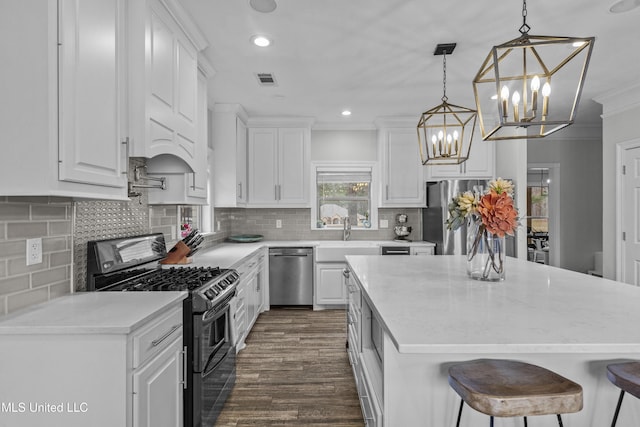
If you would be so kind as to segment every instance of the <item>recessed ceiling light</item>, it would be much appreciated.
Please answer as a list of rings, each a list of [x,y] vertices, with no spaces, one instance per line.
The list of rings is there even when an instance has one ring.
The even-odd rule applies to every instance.
[[[256,35],[251,37],[251,42],[255,45],[259,47],[266,47],[271,45],[271,41],[268,37],[261,35]]]
[[[613,13],[622,13],[630,11],[640,6],[640,0],[620,0],[612,5],[609,10]]]
[[[350,116],[352,114],[350,110],[344,110],[341,112],[342,116]]]
[[[580,47],[586,44],[586,42],[584,41],[577,41],[572,44],[573,47]]]
[[[252,8],[257,11],[263,13],[269,13],[274,11],[277,7],[276,0],[250,0],[249,3]]]

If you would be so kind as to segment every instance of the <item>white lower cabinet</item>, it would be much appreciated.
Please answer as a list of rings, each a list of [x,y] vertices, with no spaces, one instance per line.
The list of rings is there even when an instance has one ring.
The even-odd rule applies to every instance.
[[[11,319],[0,319],[0,376],[3,385],[0,389],[1,414],[0,426],[38,427],[50,425],[70,427],[183,427],[183,399],[186,363],[183,343],[183,301],[156,291],[150,295],[127,295],[123,292],[86,292],[55,299]]]
[[[133,427],[175,427],[183,425],[183,389],[174,385],[182,383],[183,371],[183,348],[182,337],[177,337],[165,349],[154,358],[143,366],[133,371]]]
[[[265,299],[268,276],[266,249],[262,248],[235,267],[241,277],[236,289],[236,295],[232,301],[231,308],[233,327],[233,340],[236,347],[236,352],[242,350],[245,346],[244,342],[259,315],[266,308]]]
[[[315,303],[318,305],[329,305],[338,304],[343,305],[347,303],[347,292],[344,283],[343,272],[346,267],[346,263],[342,262],[325,262],[321,263],[317,263],[315,268],[316,272]]]
[[[413,245],[411,246],[410,247],[410,255],[416,255],[420,256],[427,255],[434,255],[434,251],[435,247],[433,246],[417,245]]]
[[[345,277],[345,286],[347,290],[348,300],[347,322],[348,326],[348,356],[353,369],[355,382],[359,398],[365,426],[370,427],[383,427],[383,404],[382,397],[383,393],[382,384],[384,365],[375,352],[372,336],[371,320],[374,315],[366,302],[356,281],[353,277],[353,273],[347,270]]]

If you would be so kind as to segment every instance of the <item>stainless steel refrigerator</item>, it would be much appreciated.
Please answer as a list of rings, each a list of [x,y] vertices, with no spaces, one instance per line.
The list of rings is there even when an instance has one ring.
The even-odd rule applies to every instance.
[[[448,216],[448,205],[456,195],[468,191],[483,193],[488,188],[489,180],[475,180],[448,180],[427,182],[426,191],[427,207],[422,210],[422,218],[423,240],[432,242],[436,244],[435,251],[436,255],[459,255],[466,254],[467,224],[454,231],[448,230],[445,223]],[[506,256],[515,256],[516,246],[515,236],[507,236],[506,243]]]

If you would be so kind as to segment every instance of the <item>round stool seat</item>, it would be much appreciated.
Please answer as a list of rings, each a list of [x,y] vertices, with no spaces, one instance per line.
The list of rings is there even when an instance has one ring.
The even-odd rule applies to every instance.
[[[637,398],[640,398],[640,362],[635,361],[631,362],[616,363],[607,365],[607,377],[611,382],[622,390],[629,393]]]
[[[583,406],[582,386],[547,369],[531,364],[508,360],[480,359],[452,365],[449,369],[449,383],[466,404],[479,412],[496,417],[512,417],[572,413],[580,411]]]

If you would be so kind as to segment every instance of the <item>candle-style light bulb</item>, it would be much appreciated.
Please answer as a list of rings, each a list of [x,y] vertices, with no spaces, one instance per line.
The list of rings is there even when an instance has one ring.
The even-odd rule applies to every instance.
[[[438,143],[440,155],[444,154],[443,153],[443,139],[444,135],[442,130],[441,129],[438,133]]]
[[[540,87],[540,81],[539,77],[536,75],[532,78],[531,82],[532,100],[532,109],[534,112],[537,111],[538,96],[538,92]]]
[[[452,136],[451,134],[447,134],[446,140],[447,142],[447,155],[450,155],[451,153],[452,140]]]
[[[437,138],[435,134],[431,137],[432,142],[433,156],[436,157],[437,155],[436,149],[437,143]]]
[[[545,82],[542,88],[543,102],[543,109],[542,114],[544,118],[548,113],[548,107],[549,97],[551,90],[549,82]]]
[[[454,144],[455,154],[457,155],[459,151],[458,141],[459,137],[459,134],[457,130],[454,130],[453,134]]]
[[[503,86],[501,90],[501,96],[503,113],[503,117],[506,119],[508,116],[507,104],[509,96],[509,89],[505,86]]]
[[[512,100],[514,115],[514,121],[517,122],[519,121],[519,106],[520,96],[517,90],[513,93]]]

